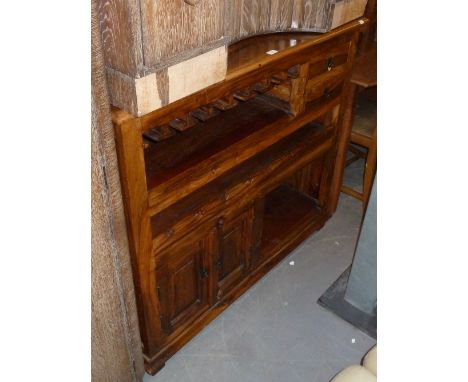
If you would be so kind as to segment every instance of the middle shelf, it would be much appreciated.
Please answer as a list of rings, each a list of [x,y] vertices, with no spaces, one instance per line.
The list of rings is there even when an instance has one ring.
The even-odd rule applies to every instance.
[[[333,129],[324,127],[321,123],[311,123],[306,125],[262,152],[228,171],[216,179],[177,201],[173,204],[152,217],[153,247],[160,249],[177,241],[185,233],[198,229],[203,230],[202,224],[210,225],[219,216],[221,210],[224,215],[232,214],[241,209],[256,199],[262,198],[265,194],[286,180],[291,173],[300,170],[314,161],[318,161],[317,166],[321,167],[323,161],[333,144]]]

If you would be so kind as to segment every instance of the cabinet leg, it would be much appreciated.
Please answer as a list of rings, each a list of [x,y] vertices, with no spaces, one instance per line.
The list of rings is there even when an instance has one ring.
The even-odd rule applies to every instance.
[[[342,184],[344,170],[346,159],[346,155],[353,123],[355,99],[357,90],[357,85],[350,83],[343,95],[343,101],[342,106],[343,108],[341,120],[338,124],[337,131],[337,153],[335,161],[334,171],[330,188],[330,209],[331,213],[335,213],[338,203],[338,201]]]
[[[165,366],[165,362],[161,362],[161,361],[156,360],[152,362],[146,362],[145,360],[145,370],[148,374],[153,375],[154,375],[158,372]]]

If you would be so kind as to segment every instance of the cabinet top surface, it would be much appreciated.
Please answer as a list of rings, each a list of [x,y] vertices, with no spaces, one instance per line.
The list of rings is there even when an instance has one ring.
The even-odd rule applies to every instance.
[[[321,35],[317,33],[308,33],[299,32],[295,33],[281,33],[269,34],[251,37],[237,42],[228,48],[228,64],[227,73],[230,74],[243,67],[261,61],[267,57],[272,56],[287,49],[295,47],[309,41],[317,40]]]
[[[284,32],[261,35],[248,38],[237,42],[228,47],[228,55],[227,70],[225,80],[211,86],[211,88],[216,88],[234,79],[239,78],[260,68],[265,65],[281,61],[292,54],[297,53],[309,47],[332,39],[335,37],[357,30],[369,21],[367,18],[363,17],[326,33],[300,32]],[[112,111],[113,122],[119,124],[131,119],[143,119],[152,120],[166,113],[171,112],[189,99],[197,96],[203,95],[206,89],[203,89],[198,92],[183,98],[164,107],[156,110],[141,117],[135,117],[124,111],[114,107]]]

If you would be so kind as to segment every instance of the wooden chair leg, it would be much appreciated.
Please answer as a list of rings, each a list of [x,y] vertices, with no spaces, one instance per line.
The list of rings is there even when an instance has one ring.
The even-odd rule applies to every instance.
[[[373,133],[371,145],[369,147],[367,158],[365,166],[364,176],[363,193],[363,200],[364,208],[366,207],[369,198],[373,180],[375,175],[377,162],[377,129],[376,127]]]
[[[341,193],[342,192],[355,198],[362,201],[364,196],[363,195],[363,194],[359,192],[348,186],[342,185],[341,189]]]
[[[353,163],[357,161],[362,157],[355,155],[354,156],[347,160],[345,164],[345,167],[347,167]]]
[[[350,166],[349,165],[362,158],[362,159],[366,159],[367,155],[366,153],[365,153],[353,146],[351,142],[350,143],[348,147],[348,152],[350,152],[354,155],[346,161],[345,166],[346,167]]]
[[[348,148],[354,115],[354,108],[356,100],[357,85],[353,83],[349,83],[348,87],[342,96],[344,100],[341,106],[343,109],[339,123],[338,122],[341,138],[338,144],[338,151],[335,163],[335,166],[330,188],[330,201],[329,208],[331,213],[335,212],[337,208],[339,195],[341,190],[346,159],[347,148]]]

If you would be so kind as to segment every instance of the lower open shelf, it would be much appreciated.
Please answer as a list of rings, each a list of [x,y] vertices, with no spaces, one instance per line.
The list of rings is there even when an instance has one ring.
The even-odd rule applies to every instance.
[[[314,199],[292,188],[290,185],[282,184],[265,196],[265,203],[263,221],[263,229],[261,245],[261,249],[262,257],[265,257],[287,245],[290,240],[288,238],[296,232],[301,232],[300,227],[306,225],[312,225],[314,222],[319,221],[323,214],[322,209]]]

